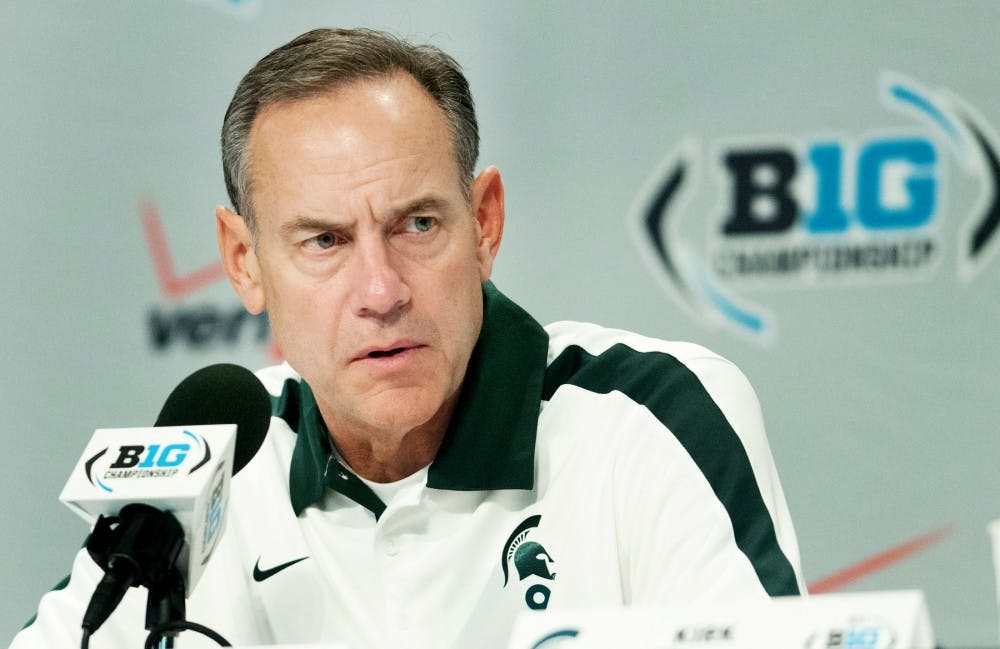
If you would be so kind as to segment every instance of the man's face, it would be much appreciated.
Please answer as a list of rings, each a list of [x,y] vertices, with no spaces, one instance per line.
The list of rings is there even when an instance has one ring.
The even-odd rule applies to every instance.
[[[381,79],[354,82],[324,96],[266,107],[254,123],[249,146],[252,197],[258,231],[257,244],[251,245],[236,216],[223,209],[219,216],[220,245],[233,282],[250,312],[267,309],[275,340],[289,362],[311,386],[330,431],[390,439],[450,413],[482,323],[481,283],[488,279],[504,222],[502,186],[496,169],[487,169],[473,182],[471,202],[464,195],[446,119],[431,97],[408,75],[398,74]]]

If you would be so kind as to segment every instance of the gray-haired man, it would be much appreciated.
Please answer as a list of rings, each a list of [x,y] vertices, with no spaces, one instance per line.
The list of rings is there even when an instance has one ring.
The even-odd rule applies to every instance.
[[[712,604],[802,591],[796,542],[765,438],[756,396],[736,367],[697,345],[666,342],[588,324],[564,322],[542,327],[488,282],[504,225],[504,193],[499,171],[491,166],[474,175],[479,138],[468,83],[453,60],[435,48],[413,46],[381,33],[363,30],[315,30],[270,53],[241,81],[223,128],[223,160],[233,209],[216,208],[220,252],[232,283],[250,312],[266,311],[286,364],[259,372],[275,403],[270,431],[261,451],[234,480],[228,530],[188,605],[189,618],[213,627],[238,645],[340,641],[354,647],[503,647],[515,616],[524,610],[589,606]],[[17,637],[14,646],[71,646],[78,618],[100,572],[82,552],[67,588],[42,598],[38,620]],[[139,646],[142,636],[142,594],[134,592],[93,640],[93,647]]]

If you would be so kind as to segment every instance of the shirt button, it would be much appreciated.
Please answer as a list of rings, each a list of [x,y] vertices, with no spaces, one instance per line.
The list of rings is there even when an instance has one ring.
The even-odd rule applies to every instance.
[[[387,539],[385,547],[385,553],[389,556],[396,556],[398,553],[398,545],[395,539]]]

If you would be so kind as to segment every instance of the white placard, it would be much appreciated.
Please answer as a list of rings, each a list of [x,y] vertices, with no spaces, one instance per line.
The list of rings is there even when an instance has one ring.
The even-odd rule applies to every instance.
[[[747,605],[727,605],[667,611],[649,607],[527,613],[519,618],[511,638],[510,649],[592,649],[612,647],[623,649],[713,649],[838,649],[934,649],[935,643],[923,594],[918,591],[893,591],[889,592],[841,594],[808,597],[784,597]]]

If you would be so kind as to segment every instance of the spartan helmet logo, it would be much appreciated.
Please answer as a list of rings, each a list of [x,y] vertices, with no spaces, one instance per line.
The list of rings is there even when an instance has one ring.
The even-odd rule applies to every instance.
[[[550,569],[554,561],[544,547],[539,542],[526,540],[534,528],[539,526],[541,515],[534,515],[521,522],[511,534],[506,543],[501,558],[501,564],[504,576],[504,588],[509,581],[509,566],[512,560],[520,581],[532,576],[552,581],[557,574]],[[551,589],[541,584],[534,584],[526,591],[525,600],[530,609],[541,610],[547,607]]]
[[[553,580],[555,574],[551,573],[548,566],[554,562],[542,545],[533,541],[528,541],[516,546],[514,553],[514,561],[520,580],[522,580],[531,575],[536,575],[545,579]]]

